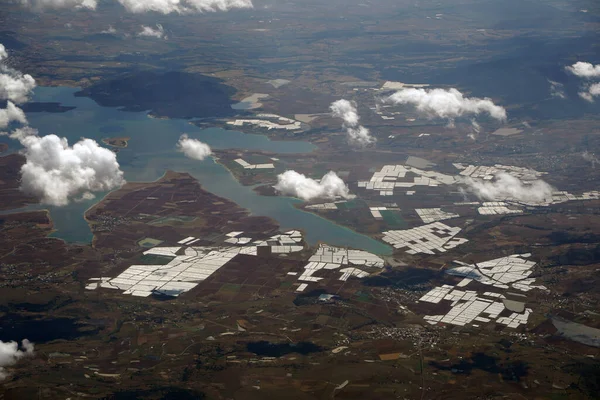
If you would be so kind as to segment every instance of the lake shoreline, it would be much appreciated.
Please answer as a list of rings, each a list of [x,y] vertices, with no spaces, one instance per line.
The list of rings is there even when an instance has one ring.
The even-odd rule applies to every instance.
[[[168,170],[187,172],[197,180],[204,189],[215,195],[234,202],[254,216],[268,217],[276,221],[282,230],[293,229],[304,231],[307,243],[314,244],[321,242],[340,247],[356,248],[378,254],[390,254],[393,250],[383,243],[312,214],[297,209],[294,205],[298,200],[288,198],[259,196],[256,192],[238,182],[228,169],[213,160],[198,161],[185,158],[176,148],[177,141],[183,133],[207,143],[215,149],[236,149],[268,152],[274,154],[300,154],[314,152],[318,147],[308,142],[272,140],[267,136],[213,128],[204,129],[191,125],[188,120],[149,118],[147,112],[122,112],[118,108],[102,107],[90,98],[72,96],[77,89],[61,87],[38,87],[33,101],[44,102],[57,102],[62,105],[75,106],[75,110],[64,113],[31,113],[30,125],[40,129],[40,135],[54,133],[67,138],[71,144],[79,140],[84,132],[85,137],[99,141],[106,137],[107,131],[119,132],[118,136],[131,138],[127,147],[119,150],[117,157],[128,182],[152,182],[158,180]],[[48,207],[57,229],[53,236],[70,242],[93,242],[93,235],[85,218],[85,212],[100,202],[101,197],[63,207]]]

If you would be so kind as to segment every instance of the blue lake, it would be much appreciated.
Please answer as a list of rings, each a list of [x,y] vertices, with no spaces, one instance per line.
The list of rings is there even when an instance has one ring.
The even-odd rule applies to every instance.
[[[32,101],[43,102],[58,102],[65,106],[77,107],[65,113],[29,113],[28,118],[31,126],[40,130],[40,136],[53,133],[67,138],[71,145],[83,137],[91,138],[100,142],[102,138],[114,136],[130,137],[129,146],[118,153],[118,159],[127,181],[152,181],[160,178],[167,169],[189,173],[197,179],[205,189],[217,195],[230,199],[248,210],[254,215],[270,217],[278,221],[282,229],[301,229],[305,232],[307,243],[314,244],[321,241],[333,245],[360,249],[379,254],[391,254],[391,247],[310,213],[299,210],[293,206],[300,201],[292,198],[260,196],[250,188],[242,186],[227,169],[211,160],[197,161],[188,159],[176,150],[176,144],[181,134],[186,133],[191,137],[201,140],[216,149],[234,148],[269,151],[276,153],[304,153],[313,151],[316,147],[308,142],[272,141],[264,135],[248,134],[216,128],[201,129],[185,120],[150,118],[146,113],[124,112],[114,108],[100,107],[92,99],[73,96],[77,89],[62,87],[38,87]],[[50,207],[32,204],[22,210],[49,209],[57,230],[53,236],[72,242],[90,242],[93,236],[83,216],[84,212],[102,198],[102,193],[96,199],[78,203],[74,202],[65,207]],[[11,150],[18,150],[18,143],[10,140]]]

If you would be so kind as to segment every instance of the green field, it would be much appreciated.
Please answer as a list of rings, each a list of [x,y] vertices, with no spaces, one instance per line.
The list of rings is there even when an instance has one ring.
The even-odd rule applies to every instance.
[[[140,263],[147,265],[165,265],[169,263],[174,257],[155,255],[143,255],[140,259]]]
[[[149,248],[151,248],[157,246],[163,242],[161,241],[156,239],[150,238],[145,238],[138,241],[138,245],[142,247]]]
[[[183,223],[195,221],[196,217],[178,216],[172,216],[170,217],[162,217],[150,222],[151,225],[169,225],[173,223]]]
[[[389,210],[384,210],[380,212],[383,218],[383,219],[390,229],[401,229],[409,227],[406,222],[400,215],[398,212]]]
[[[341,210],[348,210],[367,207],[366,203],[362,200],[358,199],[354,199],[344,203],[338,203],[336,204],[338,209]]]

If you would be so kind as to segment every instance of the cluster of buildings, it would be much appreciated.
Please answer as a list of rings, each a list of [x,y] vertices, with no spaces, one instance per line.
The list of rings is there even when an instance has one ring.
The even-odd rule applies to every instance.
[[[523,292],[535,288],[546,290],[544,286],[534,286],[535,279],[529,278],[536,263],[527,259],[531,254],[517,254],[471,265],[456,261],[459,266],[446,271],[448,275],[460,276],[465,278],[454,286],[446,285],[434,288],[418,300],[423,302],[438,304],[443,301],[451,301],[451,310],[445,314],[439,315],[427,315],[423,318],[429,323],[433,325],[440,323],[461,326],[469,324],[476,327],[481,323],[495,322],[514,329],[527,322],[532,310],[525,307],[525,302],[508,299],[505,295],[496,291],[485,291],[481,293],[475,290],[464,289],[474,281],[491,286],[496,290],[502,290],[511,289]]]
[[[144,255],[162,256],[172,258],[166,265],[133,265],[114,278],[106,277],[92,278],[86,287],[89,291],[99,288],[105,288],[121,290],[126,294],[141,297],[147,297],[153,294],[161,294],[175,297],[192,289],[209,277],[239,254],[256,256],[261,249],[267,249],[270,254],[283,254],[301,251],[305,248],[302,244],[303,240],[302,233],[296,230],[273,236],[266,240],[253,241],[249,238],[241,236],[244,232],[232,232],[228,233],[224,242],[230,246],[215,247],[193,246],[199,239],[192,237],[188,237],[179,241],[178,246],[162,247],[155,247],[144,252]]]
[[[269,130],[275,129],[282,130],[288,130],[290,131],[302,129],[302,123],[299,121],[274,114],[265,114],[258,114],[257,117],[261,119],[237,119],[232,121],[228,121],[227,124],[240,127],[246,125],[251,125]]]
[[[441,210],[441,208],[429,208],[425,209],[414,209],[424,223],[426,224],[444,220],[455,218],[459,217],[459,215],[455,213],[446,212]]]
[[[485,166],[464,165],[456,162],[453,166],[460,171],[459,175],[449,175],[405,165],[386,165],[372,175],[370,181],[358,181],[358,187],[368,190],[378,191],[380,196],[392,196],[398,188],[406,189],[421,186],[436,187],[442,185],[460,184],[466,178],[483,181],[491,181],[499,174],[505,173],[517,178],[526,185],[538,180],[547,173],[527,168],[503,165]],[[564,191],[554,191],[548,198],[541,200],[530,200],[506,199],[502,201],[472,202],[455,203],[455,205],[470,205],[477,206],[477,212],[481,215],[502,215],[523,213],[523,206],[543,206],[577,200],[595,200],[600,199],[600,191],[594,191],[586,192],[580,195],[574,195]],[[442,251],[455,246],[441,245],[434,239],[434,244],[410,243],[414,236],[418,235],[417,239],[425,237],[418,227],[416,232],[411,230],[384,232],[384,241],[393,245],[397,248],[408,247],[417,252],[425,248],[429,250],[437,249]],[[444,211],[440,208],[424,208],[414,210],[425,224],[436,222],[459,217],[458,214]],[[381,211],[387,211],[387,207],[370,207],[370,211],[375,219],[382,219]],[[307,208],[322,209],[334,209],[332,205],[321,206],[315,205]],[[409,195],[415,194],[414,189],[405,193]]]
[[[222,251],[214,249],[199,247],[186,247],[182,254],[177,254],[182,247],[174,247],[170,248],[157,248],[146,251],[144,254],[167,256],[173,256],[172,260],[167,265],[132,265],[115,278],[92,278],[86,288],[92,290],[99,287],[122,290],[126,294],[141,297],[147,297],[155,293],[173,296],[177,296],[194,288],[202,281],[206,279],[237,255],[241,249]]]
[[[450,275],[463,277],[457,285],[445,285],[435,288],[424,295],[419,301],[430,303],[450,302],[450,311],[440,315],[426,315],[424,320],[433,325],[440,323],[460,326],[469,325],[477,327],[481,324],[492,322],[512,328],[516,328],[527,323],[532,310],[525,306],[524,297],[519,298],[518,292],[527,292],[532,289],[546,290],[544,286],[535,285],[535,279],[530,277],[536,262],[528,260],[529,254],[518,254],[474,264],[468,264],[456,261],[456,266],[445,272]],[[423,186],[435,187],[462,183],[467,178],[484,181],[492,181],[500,174],[508,174],[519,179],[525,185],[538,181],[546,174],[532,169],[503,165],[481,166],[453,164],[460,172],[455,176],[404,165],[387,165],[375,172],[369,181],[358,181],[358,187],[379,192],[380,196],[392,196],[399,187],[403,190]],[[457,237],[462,228],[449,226],[439,221],[460,217],[457,213],[444,211],[440,208],[422,208],[414,210],[425,225],[409,229],[384,231],[382,240],[397,249],[403,249],[409,254],[430,254],[443,253],[468,241],[464,238]],[[372,264],[358,259],[346,261],[353,265],[341,270],[345,262],[335,258],[335,254],[344,254],[345,250],[322,246],[309,261],[298,280],[303,283],[296,290],[302,292],[310,283],[320,281],[318,270],[340,269],[342,281],[350,276],[363,277],[368,275],[360,266],[378,266],[383,264]],[[502,215],[523,213],[524,206],[544,206],[568,201],[600,199],[600,192],[596,191],[575,195],[562,191],[554,191],[549,199],[533,204],[515,200],[455,203],[455,205],[468,205],[474,207],[480,215]],[[311,205],[306,208],[320,210],[334,210],[338,208],[336,202]],[[384,206],[373,206],[368,208],[374,219],[382,219],[382,212],[389,209]],[[480,289],[475,283],[491,286],[490,290],[484,291],[468,289],[473,286]],[[506,290],[514,291],[503,295]]]
[[[546,173],[527,168],[497,164],[493,166],[478,166],[470,165],[466,166],[459,163],[453,163],[454,167],[461,170],[460,175],[466,177],[470,177],[474,179],[492,180],[497,175],[501,173],[507,173],[525,182],[529,182],[534,181],[546,174]]]
[[[549,205],[562,203],[570,201],[597,200],[600,200],[600,191],[595,191],[585,192],[580,195],[574,195],[565,191],[557,191],[552,194],[552,198],[547,200],[543,202],[535,203],[523,203],[523,204],[535,206],[549,206]]]
[[[483,202],[477,210],[480,215],[495,215],[516,214],[523,213],[523,210],[514,208],[509,208],[509,205],[505,202]]]
[[[306,206],[306,209],[317,210],[322,210],[320,211],[327,210],[337,210],[338,208],[337,204],[345,203],[348,201],[344,200],[339,200],[341,201],[330,202],[326,203],[314,204]]]
[[[399,188],[404,189],[412,188],[416,186],[427,186],[436,187],[443,184],[447,185],[452,184],[457,182],[456,177],[433,171],[428,171],[409,166],[399,165],[386,165],[379,171],[374,173],[369,181],[358,181],[358,187],[370,190],[379,191],[380,196],[390,196],[394,195],[394,190]]]
[[[546,289],[544,286],[532,286],[535,279],[529,278],[536,263],[525,259],[532,255],[528,253],[526,254],[509,256],[471,265],[463,263],[459,261],[454,262],[460,265],[447,271],[447,274],[464,277],[463,281],[459,285],[464,287],[474,280],[485,285],[490,285],[500,289],[507,289],[510,287],[517,290],[524,291],[528,291],[533,288]]]
[[[272,254],[284,254],[302,251],[304,247],[302,244],[303,238],[301,231],[293,230],[282,234],[275,235],[264,241],[255,241],[254,244],[258,247],[269,247]]]
[[[379,206],[381,207],[370,207],[370,211],[374,219],[379,220],[383,219],[383,214],[382,216],[381,211],[385,211],[392,210],[394,209],[388,209],[388,208],[384,206]]]
[[[200,239],[192,236],[180,240],[176,246],[155,247],[144,252],[145,255],[168,257],[170,261],[163,265],[133,265],[114,278],[104,277],[91,279],[86,288],[92,290],[99,288],[117,289],[131,295],[143,297],[158,294],[177,296],[190,290],[209,277],[239,254],[254,256],[268,254],[288,254],[304,250],[302,233],[294,230],[262,240],[255,240],[240,231],[226,233],[222,246],[195,246]],[[457,284],[436,287],[421,297],[420,302],[436,304],[448,303],[451,309],[444,314],[423,316],[429,324],[436,325],[441,323],[459,326],[469,325],[477,327],[485,323],[493,322],[513,328],[526,324],[532,310],[526,307],[523,298],[515,300],[515,293],[506,291],[525,292],[535,288],[545,290],[544,286],[535,286],[535,279],[530,277],[536,262],[528,260],[531,254],[518,254],[478,263],[469,264],[458,261],[446,274],[462,278]],[[459,183],[465,178],[492,181],[497,174],[508,173],[526,183],[540,179],[545,174],[531,169],[501,165],[481,166],[453,164],[461,172],[455,176],[404,165],[387,165],[375,172],[369,181],[358,182],[359,187],[379,192],[380,196],[391,196],[398,188],[412,195],[416,186],[434,187]],[[410,254],[433,254],[445,252],[467,242],[465,238],[457,237],[462,228],[449,226],[439,221],[460,217],[456,213],[444,211],[440,208],[419,208],[414,210],[425,225],[409,229],[383,231],[383,241]],[[384,267],[385,261],[376,255],[363,251],[340,248],[321,244],[309,258],[301,271],[287,273],[298,278],[295,292],[304,292],[311,284],[324,280],[323,271],[336,271],[338,280],[345,281],[352,277],[363,278],[370,275],[369,269]],[[476,207],[479,215],[498,215],[522,213],[525,203],[507,200],[502,201],[454,203]],[[258,114],[266,120],[236,120],[233,124],[252,123],[270,129],[300,129],[300,122],[271,114]],[[600,199],[600,191],[588,192],[578,196],[556,190],[550,199],[536,205],[547,205],[574,200]],[[251,164],[239,157],[234,161],[246,169],[273,169],[275,164]],[[342,200],[305,206],[314,210],[337,210]],[[383,219],[382,211],[397,210],[383,205],[368,208],[375,219]],[[481,285],[489,286],[489,290],[481,290]]]
[[[179,241],[177,246],[157,247],[147,250],[142,254],[166,257],[172,259],[165,265],[133,265],[114,278],[109,277],[91,278],[85,289],[91,290],[104,288],[121,290],[125,294],[141,297],[147,297],[153,294],[161,294],[176,297],[192,289],[209,277],[239,254],[255,256],[263,249],[268,249],[267,254],[287,254],[304,250],[302,232],[295,230],[276,235],[264,240],[256,240],[243,236],[244,232],[236,231],[226,234],[225,245],[220,247],[192,246],[200,239],[193,237],[187,237]],[[299,285],[296,291],[301,292],[312,282],[317,282],[324,278],[313,276],[319,270],[339,270],[340,274],[339,280],[345,281],[352,277],[364,278],[370,274],[356,266],[384,268],[384,260],[376,255],[364,251],[344,249],[325,245],[321,245],[309,259],[301,274],[292,272],[288,274],[298,276]]]
[[[462,230],[458,227],[451,227],[439,222],[435,222],[430,224],[405,230],[394,230],[384,232],[383,240],[397,249],[408,248],[407,254],[416,254],[421,253],[435,255],[434,251],[443,252],[456,247],[468,241],[468,239],[454,237]]]
[[[395,91],[400,90],[404,88],[423,88],[431,86],[428,84],[413,84],[401,82],[393,81],[386,81],[382,86],[380,90],[383,91]]]
[[[320,270],[338,270],[341,274],[339,281],[345,281],[351,277],[363,278],[371,274],[357,267],[358,266],[376,268],[383,268],[385,263],[383,259],[373,254],[363,251],[345,249],[322,244],[309,259],[298,279],[300,283],[295,292],[301,292],[305,290],[310,282],[318,282],[324,278],[314,275]],[[294,272],[290,272],[289,275],[298,275]]]
[[[244,169],[248,169],[252,170],[257,169],[274,169],[275,167],[276,166],[272,163],[256,164],[251,164],[240,158],[234,160],[237,164],[241,165]]]
[[[251,242],[252,238],[240,236],[244,233],[241,231],[235,231],[227,234],[225,235],[229,238],[224,240],[225,243],[240,245],[245,245]]]

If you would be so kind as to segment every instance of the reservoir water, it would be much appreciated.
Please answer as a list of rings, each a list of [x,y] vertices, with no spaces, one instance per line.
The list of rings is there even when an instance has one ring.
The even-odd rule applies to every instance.
[[[230,199],[250,211],[254,215],[270,217],[278,221],[282,229],[301,229],[305,232],[307,243],[314,244],[320,241],[337,246],[346,246],[384,255],[391,253],[391,247],[310,213],[299,210],[293,206],[300,201],[292,198],[260,196],[250,188],[242,186],[226,169],[209,158],[201,162],[188,159],[175,150],[180,134],[187,133],[190,137],[200,139],[216,149],[232,148],[262,150],[278,153],[303,153],[312,151],[316,147],[307,142],[273,141],[263,135],[248,134],[216,128],[203,129],[191,124],[187,121],[174,119],[166,120],[150,118],[146,113],[124,112],[114,108],[100,107],[92,99],[73,96],[77,89],[61,87],[38,87],[32,101],[43,102],[58,102],[65,106],[75,106],[74,110],[63,113],[28,113],[29,125],[38,129],[41,135],[54,133],[66,137],[71,145],[84,136],[100,142],[103,137],[130,137],[129,146],[118,153],[118,159],[127,181],[152,181],[160,178],[167,169],[189,173],[197,179],[205,189],[219,196]],[[79,203],[73,202],[65,207],[28,206],[21,210],[49,209],[57,230],[53,236],[72,242],[91,242],[92,234],[83,216],[84,211],[101,199],[104,194],[99,194],[96,199]],[[16,151],[18,144],[13,141],[9,143]]]

